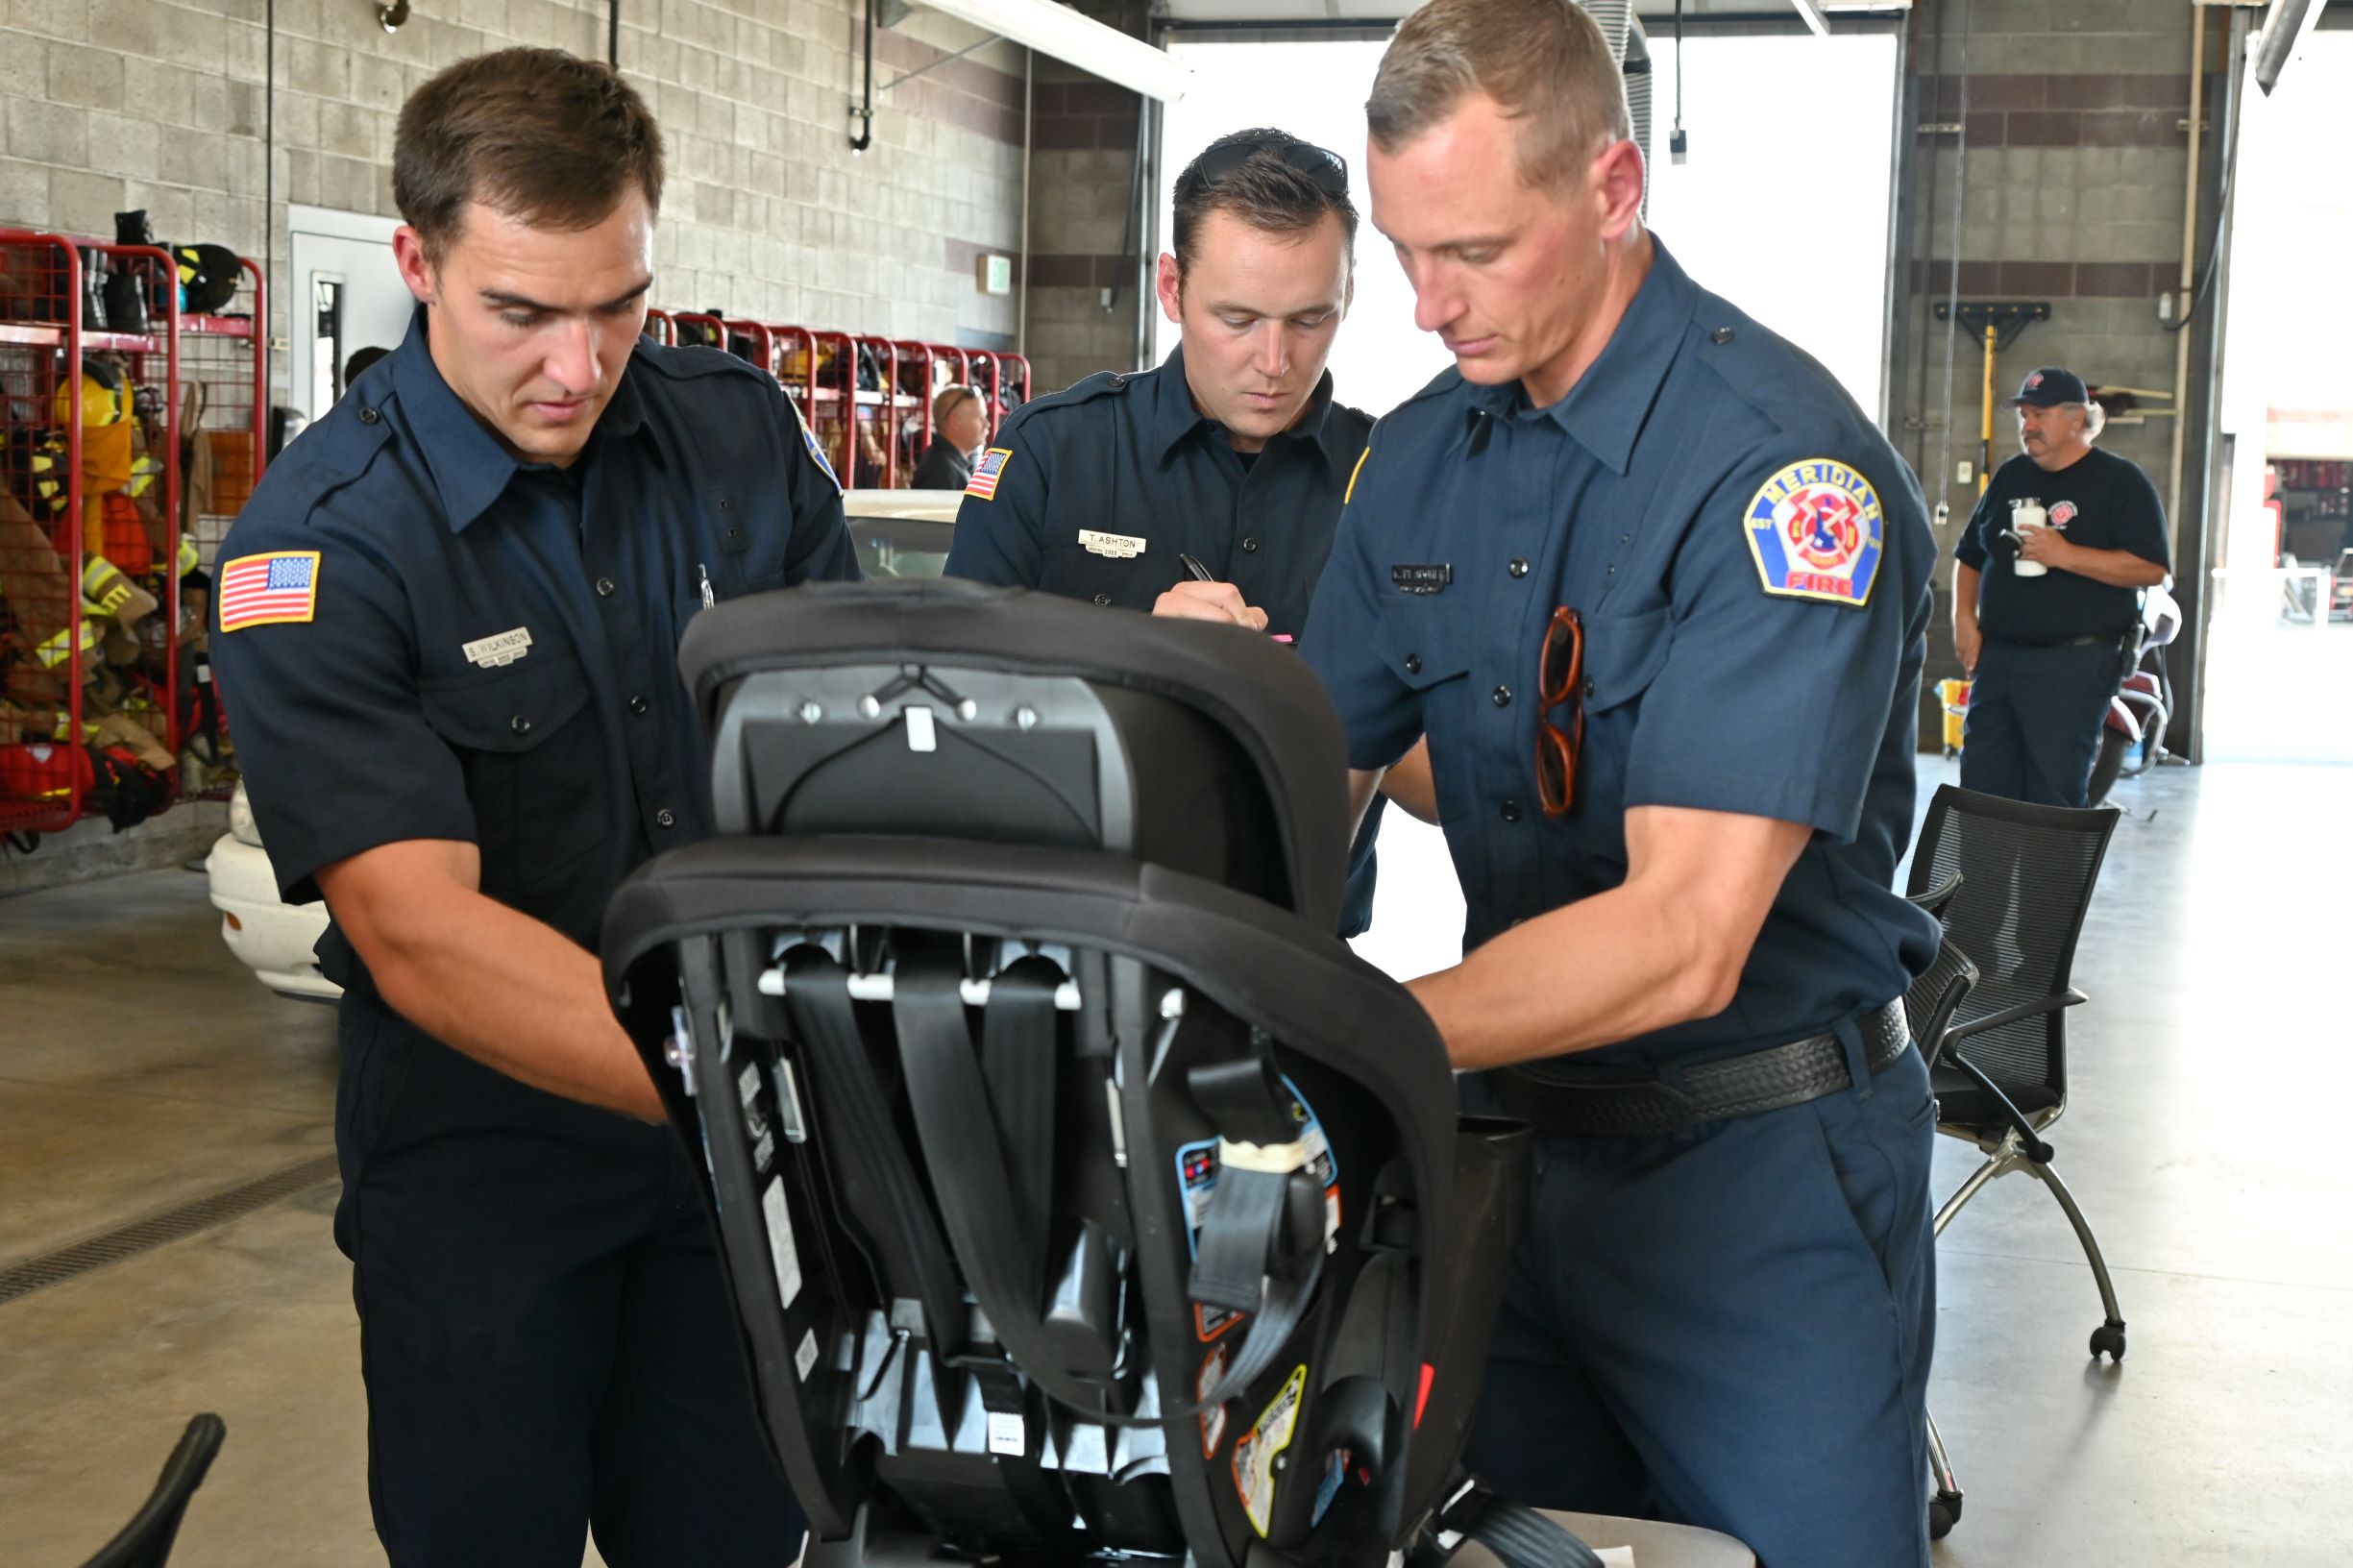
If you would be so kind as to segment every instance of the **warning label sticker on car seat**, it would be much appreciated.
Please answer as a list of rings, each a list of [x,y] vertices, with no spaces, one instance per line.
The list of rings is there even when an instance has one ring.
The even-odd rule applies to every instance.
[[[1247,1517],[1262,1538],[1269,1533],[1275,1499],[1277,1459],[1290,1445],[1295,1434],[1304,1395],[1308,1367],[1298,1365],[1251,1429],[1237,1442],[1232,1461],[1233,1477]]]

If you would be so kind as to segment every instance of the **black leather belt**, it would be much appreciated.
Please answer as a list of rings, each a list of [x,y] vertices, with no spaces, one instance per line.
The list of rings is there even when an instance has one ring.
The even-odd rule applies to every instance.
[[[2087,635],[2051,641],[2023,642],[2000,639],[2013,647],[2030,650],[2042,650],[2096,646],[2120,646],[2127,632],[2100,635]]]
[[[1668,1134],[1698,1123],[1754,1115],[1804,1103],[1851,1087],[1845,1048],[1832,1033],[1682,1069],[1674,1084],[1656,1075],[1612,1080],[1574,1080],[1521,1066],[1490,1071],[1487,1078],[1505,1111],[1543,1131],[1591,1137],[1645,1137]],[[1911,1047],[1911,1035],[1900,999],[1858,1019],[1869,1071],[1876,1076]]]

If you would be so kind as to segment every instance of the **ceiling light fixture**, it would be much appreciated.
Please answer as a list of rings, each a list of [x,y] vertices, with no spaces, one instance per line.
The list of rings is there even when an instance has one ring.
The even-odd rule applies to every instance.
[[[2254,51],[2254,79],[2267,98],[2273,91],[2281,74],[2317,24],[2326,6],[2326,0],[2272,0],[2263,18],[2263,24]]]

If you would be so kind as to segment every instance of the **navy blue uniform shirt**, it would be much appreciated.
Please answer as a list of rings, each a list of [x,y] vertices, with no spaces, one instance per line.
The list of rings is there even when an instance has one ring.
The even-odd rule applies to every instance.
[[[813,454],[785,394],[761,371],[717,351],[638,344],[584,452],[568,470],[518,463],[460,403],[431,361],[421,309],[406,339],[272,465],[223,545],[213,651],[252,803],[285,898],[315,899],[319,868],[394,841],[456,839],[479,845],[482,892],[593,948],[608,894],[638,863],[709,832],[708,765],[693,705],[674,665],[678,641],[709,587],[722,600],[801,582],[858,576],[837,485]],[[242,562],[265,561],[278,596],[261,624],[244,625],[229,585]],[[351,1005],[381,1008],[339,931],[321,949],[331,977],[357,989]]]
[[[1186,378],[1181,346],[1156,370],[1137,374],[1100,373],[1011,414],[980,461],[960,508],[945,575],[1001,585],[1028,587],[1147,613],[1164,592],[1190,576],[1178,557],[1189,554],[1267,614],[1269,634],[1298,634],[1328,559],[1349,479],[1362,455],[1372,420],[1334,400],[1327,371],[1299,420],[1253,455],[1235,452],[1226,428],[1198,411]],[[1355,936],[1370,926],[1381,804],[1377,800],[1356,842],[1339,934]]]
[[[1343,716],[1354,768],[1385,768],[1428,733],[1442,823],[1467,902],[1466,949],[1513,925],[1625,881],[1625,812],[1644,804],[1791,820],[1815,829],[1766,920],[1727,1012],[1552,1064],[1564,1071],[1727,1055],[1802,1038],[1900,995],[1934,953],[1935,923],[1891,890],[1912,818],[1918,694],[1936,551],[1918,489],[1902,462],[1823,367],[1689,279],[1660,244],[1648,276],[1604,353],[1564,400],[1532,408],[1519,384],[1480,388],[1450,370],[1377,425],[1302,643]],[[1571,816],[1549,820],[1540,809],[1535,768],[1540,649],[1555,607],[1578,609],[1584,626],[1584,746]]]
[[[1233,449],[1227,429],[1194,407],[1179,349],[1153,372],[1091,376],[1063,392],[1035,400],[1012,414],[985,452],[959,511],[946,575],[1149,611],[1161,594],[1189,576],[1178,556],[1189,553],[1268,614],[1268,632],[1297,635],[1328,556],[1345,488],[1372,425],[1366,414],[1333,401],[1330,374],[1323,376],[1300,420],[1248,461]]]
[[[2095,448],[2067,468],[2047,473],[2022,453],[2007,461],[1997,473],[1956,544],[1954,558],[1981,573],[1977,609],[1980,629],[1990,639],[2034,646],[2060,644],[2085,637],[2119,638],[2139,620],[2140,591],[2114,586],[2054,567],[2040,576],[2017,576],[2014,568],[2019,547],[2008,538],[2014,499],[2031,497],[2043,503],[2051,524],[2072,544],[2099,550],[2123,550],[2169,570],[2170,560],[2162,505],[2148,477],[2130,460]]]

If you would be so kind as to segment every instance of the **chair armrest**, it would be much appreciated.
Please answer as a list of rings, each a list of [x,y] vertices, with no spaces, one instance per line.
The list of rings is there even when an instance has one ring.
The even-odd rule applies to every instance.
[[[2003,1009],[1949,1028],[1941,1039],[1947,1046],[1959,1040],[2088,1001],[2086,994],[2071,987],[2066,992]]]
[[[1905,894],[1906,901],[1931,915],[1941,919],[1943,912],[1963,884],[1965,874],[1955,871],[1945,879],[1916,894]]]

